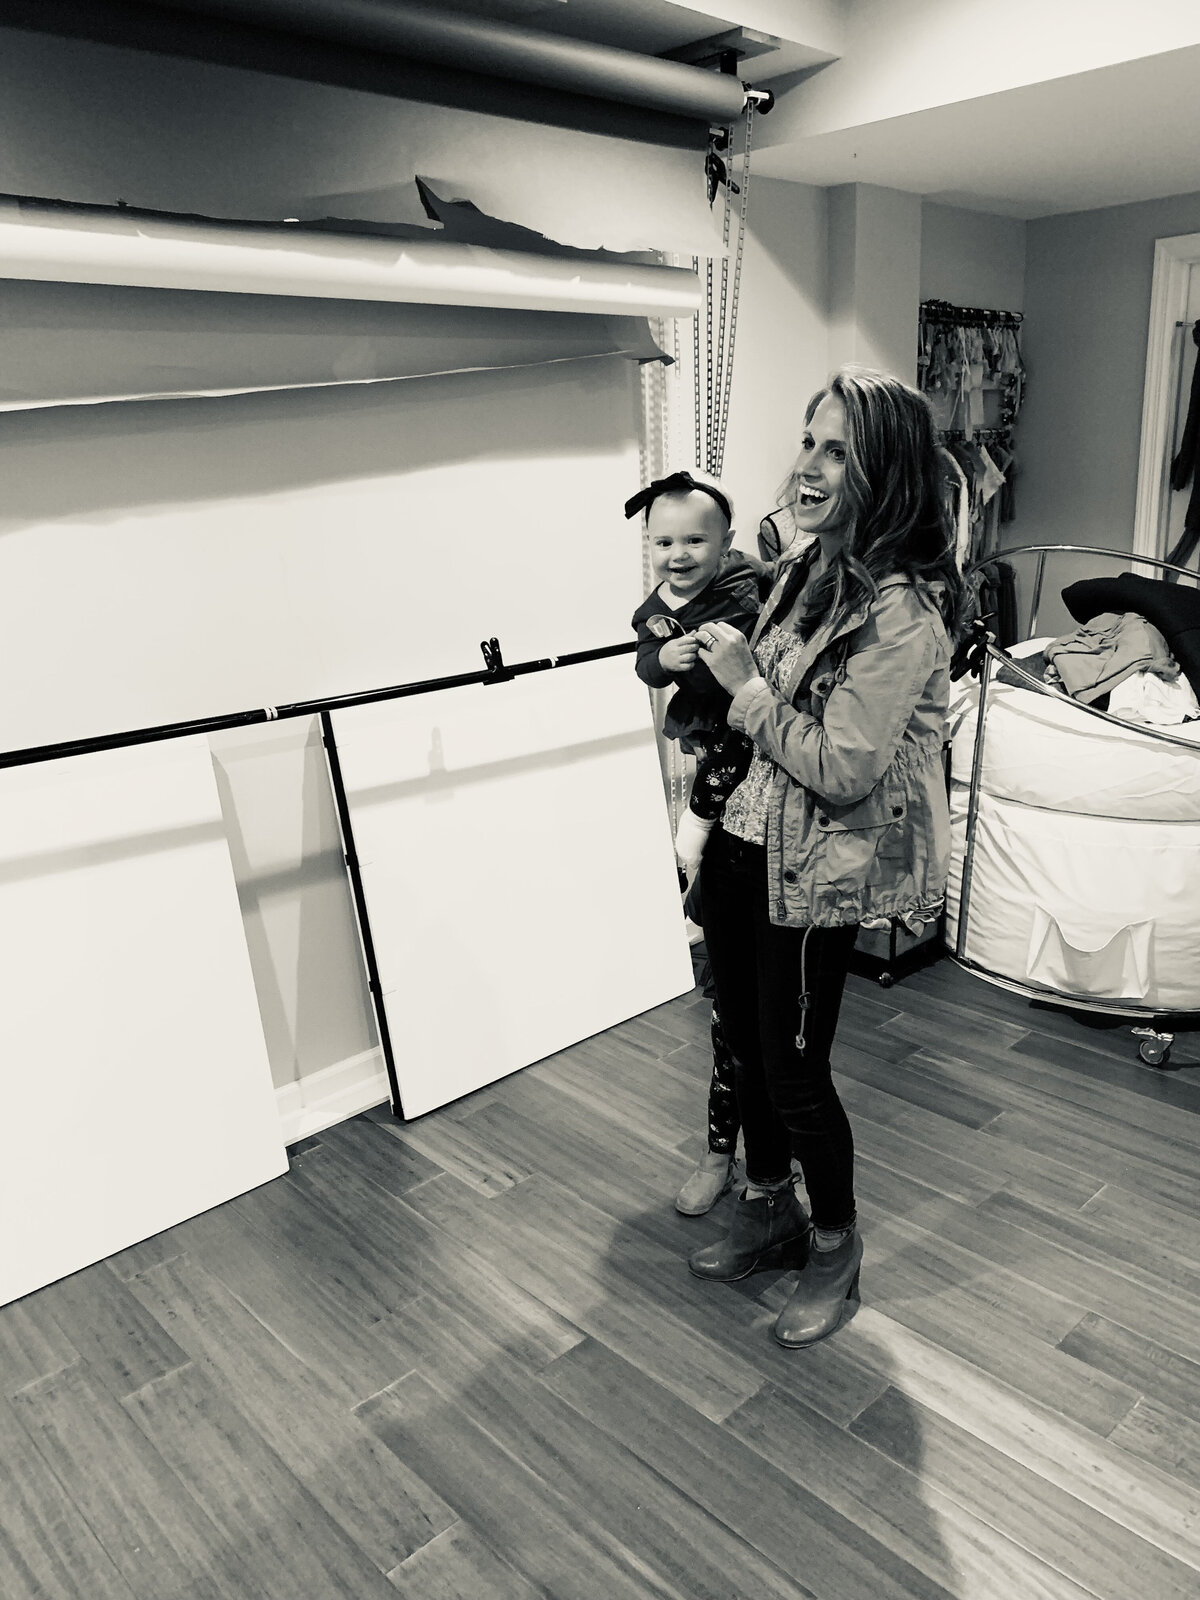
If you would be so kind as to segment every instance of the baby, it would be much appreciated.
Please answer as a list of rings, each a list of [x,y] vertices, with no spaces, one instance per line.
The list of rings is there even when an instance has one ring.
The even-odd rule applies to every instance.
[[[696,631],[705,621],[726,620],[750,636],[761,605],[758,569],[731,549],[733,517],[730,497],[719,482],[694,468],[653,482],[625,504],[627,518],[645,510],[655,588],[632,617],[638,640],[636,671],[652,687],[678,686],[666,709],[663,732],[699,758],[688,806],[677,826],[676,850],[692,881],[685,909],[699,922],[702,918],[696,872],[706,840],[728,797],[746,773],[753,750],[748,739],[725,724],[730,699],[700,658]],[[704,982],[704,993],[714,1000],[711,1018],[713,1062],[708,1101],[707,1148],[675,1199],[676,1210],[690,1216],[705,1214],[734,1183],[739,1119],[735,1093],[733,1059],[725,1043],[711,983]]]
[[[698,759],[688,807],[677,827],[676,852],[693,876],[708,836],[730,793],[745,776],[752,751],[749,739],[725,724],[731,696],[718,684],[701,658],[695,630],[705,621],[727,620],[749,637],[762,604],[757,569],[732,547],[732,501],[720,483],[697,468],[656,480],[625,503],[626,518],[644,509],[655,588],[631,618],[638,637],[636,671],[651,688],[678,686],[666,709],[662,733]]]

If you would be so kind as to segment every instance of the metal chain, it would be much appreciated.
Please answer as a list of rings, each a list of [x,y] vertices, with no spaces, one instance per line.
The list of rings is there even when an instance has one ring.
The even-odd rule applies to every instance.
[[[710,420],[707,458],[704,463],[706,470],[719,476],[719,437],[721,429],[721,398],[724,390],[727,347],[726,341],[729,281],[729,257],[728,252],[732,206],[732,161],[727,171],[722,219],[722,237],[723,251],[720,264],[720,287],[719,310],[715,343],[715,383],[711,382],[711,366],[708,406]],[[730,127],[726,132],[726,148],[731,154],[733,146],[733,131]]]
[[[707,381],[705,391],[705,447],[703,455],[696,458],[706,471],[710,470],[714,447],[714,429],[716,420],[714,412],[714,286],[713,259],[709,256],[706,260],[706,308],[707,338],[705,350],[707,373]]]
[[[669,458],[670,415],[672,402],[670,383],[677,380],[679,372],[680,340],[679,319],[670,319],[671,352],[675,358],[670,379],[661,362],[645,362],[640,369],[641,424],[639,432],[639,468],[643,484],[665,474]],[[685,759],[675,741],[665,740],[659,731],[656,736],[667,804],[673,835],[686,804],[688,776]],[[648,538],[643,521],[641,546],[643,593],[649,593],[654,583]],[[668,693],[662,690],[651,690],[655,729],[661,730]],[[660,348],[667,348],[668,332],[666,322],[651,320],[651,332]]]
[[[698,309],[693,319],[694,406],[695,410],[695,443],[694,462],[699,463],[702,459],[703,436],[701,408],[701,360],[700,313]],[[693,270],[699,275],[699,257],[693,255]]]
[[[744,144],[742,158],[740,208],[732,291],[730,299],[730,318],[728,334],[728,352],[724,368],[724,388],[719,400],[719,427],[715,460],[714,475],[719,476],[722,468],[731,397],[734,349],[748,210],[750,179],[750,158],[753,126],[754,102],[750,101],[746,106]]]
[[[682,375],[680,318],[671,318],[669,322],[672,337],[671,354],[673,359],[669,374],[663,373],[663,456],[664,472],[671,470],[674,459],[674,450],[672,434],[672,420],[674,408],[672,403],[671,384],[680,384]],[[677,266],[680,259],[676,256],[673,260]]]
[[[641,409],[641,426],[639,430],[639,481],[644,484],[657,475],[655,463],[658,455],[655,425],[656,404],[655,399],[656,378],[654,369],[660,364],[651,362],[643,362],[639,369]],[[643,594],[647,594],[652,586],[652,573],[649,555],[649,547],[643,520],[641,543]]]

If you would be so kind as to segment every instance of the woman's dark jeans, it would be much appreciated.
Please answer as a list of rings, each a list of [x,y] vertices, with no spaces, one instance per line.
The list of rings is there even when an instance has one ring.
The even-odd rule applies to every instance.
[[[793,1154],[802,1166],[814,1224],[832,1230],[848,1226],[856,1217],[853,1184],[854,1147],[850,1124],[832,1081],[830,1054],[857,927],[791,928],[773,926],[769,920],[766,849],[726,833],[719,824],[710,836],[703,859],[704,930],[725,1040],[736,1061],[736,1082],[749,1182],[769,1185],[787,1177]]]

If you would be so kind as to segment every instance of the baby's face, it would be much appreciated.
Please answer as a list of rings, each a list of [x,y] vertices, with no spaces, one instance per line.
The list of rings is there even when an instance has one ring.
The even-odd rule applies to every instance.
[[[675,595],[689,599],[699,593],[716,575],[733,534],[714,499],[703,491],[693,490],[686,493],[661,495],[651,506],[648,517],[648,533],[653,575],[658,583],[666,582]]]

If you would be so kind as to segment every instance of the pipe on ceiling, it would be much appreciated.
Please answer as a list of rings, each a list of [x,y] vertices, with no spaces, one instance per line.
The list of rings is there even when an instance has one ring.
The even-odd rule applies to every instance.
[[[604,100],[641,106],[685,118],[724,126],[739,119],[745,110],[747,90],[735,76],[481,17],[393,0],[152,0],[159,6],[330,40],[339,44],[400,55],[496,78],[505,78]]]

